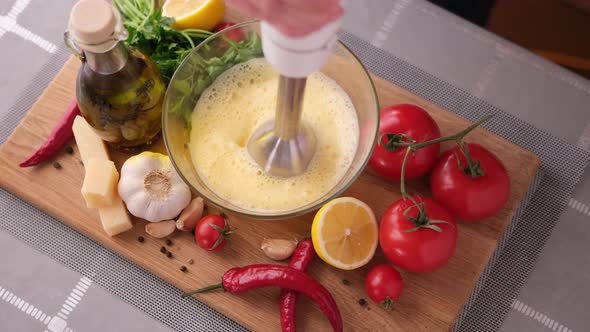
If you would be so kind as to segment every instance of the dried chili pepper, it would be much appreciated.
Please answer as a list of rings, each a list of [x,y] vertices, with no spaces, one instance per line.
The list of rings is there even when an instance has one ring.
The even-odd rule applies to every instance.
[[[225,272],[222,278],[222,283],[210,286],[189,292],[184,293],[183,297],[191,296],[197,293],[201,293],[221,288],[230,293],[240,293],[255,289],[267,287],[278,287],[292,290],[301,293],[317,304],[321,310],[328,319],[334,331],[341,332],[343,329],[343,324],[340,312],[333,298],[327,289],[314,279],[304,272],[285,266],[266,264],[256,264],[252,265],[233,268]]]
[[[36,165],[47,160],[56,154],[73,136],[72,125],[77,115],[80,115],[80,111],[76,102],[76,100],[73,100],[54,129],[45,143],[38,150],[25,160],[18,165],[21,167],[27,167]]]
[[[296,307],[298,299],[298,293],[292,290],[284,289],[281,292],[279,300],[280,316],[281,327],[283,332],[296,332]],[[315,252],[313,246],[312,240],[301,240],[292,255],[289,266],[294,269],[305,272],[308,266],[315,256]]]

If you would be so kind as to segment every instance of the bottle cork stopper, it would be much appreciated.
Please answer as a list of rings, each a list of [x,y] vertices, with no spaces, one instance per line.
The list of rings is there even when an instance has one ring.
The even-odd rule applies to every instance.
[[[110,4],[104,0],[81,0],[74,5],[71,11],[69,21],[69,29],[73,37],[78,43],[91,45],[95,44],[99,44],[113,38],[114,31],[117,25],[117,19],[114,12],[114,8]]]

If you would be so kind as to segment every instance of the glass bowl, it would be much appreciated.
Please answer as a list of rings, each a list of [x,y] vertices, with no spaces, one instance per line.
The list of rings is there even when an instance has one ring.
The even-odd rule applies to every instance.
[[[167,89],[163,105],[163,119],[162,128],[165,145],[174,166],[179,174],[191,189],[210,203],[223,210],[249,218],[262,219],[282,219],[304,214],[317,209],[326,202],[340,195],[363,171],[371,154],[377,138],[379,122],[379,107],[376,91],[370,76],[357,57],[342,43],[337,42],[327,63],[321,68],[321,72],[336,81],[349,96],[355,108],[359,125],[359,137],[357,150],[347,172],[334,187],[318,199],[292,209],[278,212],[264,212],[243,208],[221,197],[210,189],[199,176],[193,164],[189,150],[190,132],[190,118],[194,108],[202,93],[214,80],[219,75],[232,66],[255,57],[264,57],[259,38],[260,29],[257,20],[238,24],[213,35],[194,48],[177,69]],[[240,40],[237,48],[234,40]]]

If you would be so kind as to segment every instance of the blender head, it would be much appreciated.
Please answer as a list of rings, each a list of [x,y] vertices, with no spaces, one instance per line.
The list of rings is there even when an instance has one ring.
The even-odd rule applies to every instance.
[[[311,127],[301,121],[302,108],[307,76],[316,71],[326,62],[337,39],[336,33],[341,23],[341,18],[328,24],[318,31],[302,38],[288,38],[269,24],[262,22],[261,26],[262,44],[265,56],[271,64],[280,73],[275,118],[256,129],[247,143],[247,148],[250,155],[261,167],[267,173],[275,176],[290,177],[299,175],[305,172],[316,151],[316,138]]]
[[[259,127],[250,138],[247,147],[252,158],[268,173],[275,176],[289,177],[301,174],[306,170],[316,151],[316,138],[311,128],[301,121],[302,105],[306,82],[306,78],[290,78],[280,75],[279,82],[275,119],[268,122]]]

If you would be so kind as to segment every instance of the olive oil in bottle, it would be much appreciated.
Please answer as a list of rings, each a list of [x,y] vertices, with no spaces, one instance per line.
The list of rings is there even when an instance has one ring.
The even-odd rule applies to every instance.
[[[127,34],[117,10],[104,0],[80,0],[73,8],[70,15],[69,28],[65,36],[66,43],[81,60],[82,64],[77,77],[76,94],[81,113],[102,139],[110,145],[119,148],[131,148],[152,143],[161,130],[161,110],[165,89],[165,85],[157,68],[148,57],[135,49],[129,48],[124,44]]]

